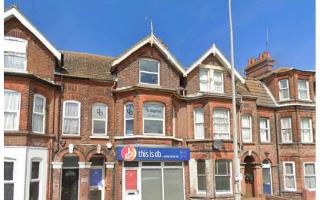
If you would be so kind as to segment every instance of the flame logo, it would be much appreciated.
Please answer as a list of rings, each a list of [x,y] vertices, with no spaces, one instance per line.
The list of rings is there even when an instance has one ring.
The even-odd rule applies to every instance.
[[[123,160],[128,161],[133,161],[136,157],[137,154],[136,150],[134,146],[128,146],[124,147],[121,151],[121,155],[123,159]]]

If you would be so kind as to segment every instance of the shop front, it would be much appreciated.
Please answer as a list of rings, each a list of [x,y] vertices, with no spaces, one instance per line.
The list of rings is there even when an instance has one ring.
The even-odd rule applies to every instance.
[[[117,159],[122,162],[122,195],[124,200],[146,200],[150,199],[157,200],[168,200],[170,199],[181,200],[185,199],[184,161],[188,161],[190,158],[190,150],[187,148],[165,148],[145,147],[126,146],[122,147],[117,147]]]

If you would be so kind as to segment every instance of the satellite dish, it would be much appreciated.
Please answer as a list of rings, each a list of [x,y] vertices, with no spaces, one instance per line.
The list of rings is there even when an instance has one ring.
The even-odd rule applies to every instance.
[[[221,150],[223,146],[223,144],[222,140],[215,140],[213,143],[213,148],[217,150]]]

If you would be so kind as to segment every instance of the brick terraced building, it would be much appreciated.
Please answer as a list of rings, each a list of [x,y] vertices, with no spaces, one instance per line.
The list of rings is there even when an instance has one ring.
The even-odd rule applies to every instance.
[[[243,197],[256,199],[268,196],[282,196],[291,199],[315,199],[315,72],[286,68],[273,69],[273,60],[267,51],[255,59],[251,58],[245,70],[245,77],[236,71],[237,113],[232,112],[230,63],[214,44],[187,69],[181,66],[162,41],[153,34],[147,36],[117,57],[113,57],[66,51],[58,51],[21,13],[16,7],[10,7],[4,14],[5,74],[4,93],[5,177],[4,181],[5,199],[89,200],[134,200],[233,199],[234,183],[232,115],[236,114],[239,126],[239,149]]]

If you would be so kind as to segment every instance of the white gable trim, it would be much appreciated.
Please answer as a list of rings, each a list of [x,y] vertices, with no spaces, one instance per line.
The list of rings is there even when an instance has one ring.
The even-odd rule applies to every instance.
[[[168,60],[183,74],[185,74],[185,70],[184,69],[174,57],[160,41],[152,34],[151,35],[140,41],[127,51],[112,62],[112,67],[120,63],[121,62],[133,53],[139,49],[146,44],[150,43],[151,45],[155,45],[160,51],[166,55]]]
[[[60,62],[61,60],[61,54],[38,30],[27,20],[25,16],[22,15],[16,7],[12,7],[4,12],[4,21],[6,21],[12,18],[13,17],[17,18],[25,27],[29,30],[45,45],[54,55]]]
[[[202,61],[208,57],[211,53],[215,56],[215,54],[225,67],[229,70],[231,70],[231,65],[227,59],[224,56],[218,48],[217,48],[214,43],[205,53],[190,66],[186,72],[185,75],[186,76],[194,69],[200,65]],[[245,82],[244,78],[241,76],[239,72],[235,69],[235,76],[243,83]]]

